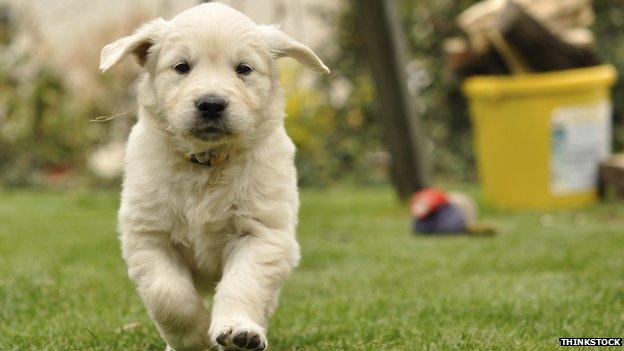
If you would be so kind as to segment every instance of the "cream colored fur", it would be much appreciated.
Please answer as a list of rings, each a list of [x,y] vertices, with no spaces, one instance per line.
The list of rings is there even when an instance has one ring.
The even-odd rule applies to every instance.
[[[119,217],[122,251],[130,276],[169,350],[206,350],[212,345],[228,350],[261,349],[267,347],[266,332],[268,320],[276,308],[280,287],[298,262],[300,255],[295,233],[297,223],[298,197],[296,174],[293,162],[295,149],[283,126],[283,96],[279,83],[275,58],[289,56],[320,73],[329,71],[310,49],[288,37],[275,27],[257,25],[240,13],[222,4],[208,3],[189,9],[169,21],[159,19],[142,26],[133,34],[108,45],[102,51],[101,68],[104,72],[129,55],[134,55],[145,70],[138,87],[139,118],[130,135],[124,160],[125,173]],[[226,98],[229,103],[220,128],[228,132],[223,135],[199,138],[190,132],[197,120],[195,101],[204,94],[217,94]],[[221,164],[211,167],[190,162],[190,155],[214,149],[228,157]],[[241,61],[250,65],[254,70],[245,78],[235,73],[235,68]],[[172,68],[181,61],[188,61],[192,71],[181,75]],[[238,346],[233,339],[242,332],[247,338],[247,345]],[[204,297],[214,292],[211,313],[205,306]]]

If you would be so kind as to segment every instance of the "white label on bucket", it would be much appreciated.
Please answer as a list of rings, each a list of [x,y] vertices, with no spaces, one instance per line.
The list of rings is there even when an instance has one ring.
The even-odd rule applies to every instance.
[[[611,104],[607,100],[591,104],[567,106],[555,109],[551,117],[551,148],[550,169],[551,175],[550,186],[552,195],[567,195],[581,192],[590,191],[596,187],[598,179],[598,170],[600,162],[606,159],[611,152]]]

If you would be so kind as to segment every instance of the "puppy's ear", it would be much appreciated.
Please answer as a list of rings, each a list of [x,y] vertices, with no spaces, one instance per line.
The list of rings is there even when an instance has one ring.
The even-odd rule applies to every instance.
[[[325,74],[329,73],[330,71],[314,52],[306,46],[293,39],[281,31],[275,26],[269,26],[263,25],[259,27],[262,37],[272,54],[279,58],[288,56],[296,60],[304,66],[318,73]]]
[[[149,48],[157,41],[160,33],[166,27],[167,22],[160,17],[143,25],[136,30],[132,35],[121,38],[116,41],[105,46],[101,52],[100,69],[103,73],[118,63],[131,53],[134,55],[140,65],[144,66],[147,60],[148,52]]]

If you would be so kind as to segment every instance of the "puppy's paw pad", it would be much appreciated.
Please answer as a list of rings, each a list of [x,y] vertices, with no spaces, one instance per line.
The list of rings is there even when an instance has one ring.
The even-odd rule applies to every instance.
[[[218,329],[219,333],[212,333],[212,335],[217,335],[213,340],[220,346],[222,350],[229,351],[262,351],[266,350],[267,344],[266,338],[263,333],[262,329],[254,324],[240,323],[232,323]]]
[[[262,342],[261,341],[259,335],[255,334],[254,335],[250,337],[248,342],[246,346],[247,348],[256,350],[257,349],[259,348],[264,349],[264,345],[261,346],[263,346],[262,348],[260,347]]]
[[[262,341],[260,335],[255,332],[247,331],[243,331],[234,335],[231,339],[231,343],[219,344],[225,347],[225,350],[230,351],[237,351],[241,350],[248,351],[264,351],[266,347],[266,342]]]
[[[223,333],[222,333],[216,338],[216,342],[220,345],[223,346],[227,346],[228,344],[229,337],[231,333],[231,330],[228,331]]]
[[[248,337],[247,332],[240,332],[234,336],[232,340],[235,345],[241,348],[246,348],[248,341],[249,338]]]

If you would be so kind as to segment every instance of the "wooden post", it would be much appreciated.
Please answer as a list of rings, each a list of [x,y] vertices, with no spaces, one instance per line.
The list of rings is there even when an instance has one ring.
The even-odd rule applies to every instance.
[[[425,173],[425,163],[422,150],[423,137],[420,128],[420,123],[414,105],[414,97],[409,92],[406,81],[407,71],[406,44],[401,25],[393,0],[353,0],[352,4],[357,12],[358,24],[376,85],[376,90],[380,109],[379,113],[381,122],[385,131],[386,144],[392,156],[392,177],[398,193],[401,198],[405,200],[414,192],[426,186]]]

